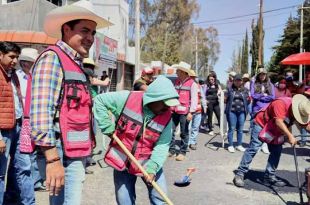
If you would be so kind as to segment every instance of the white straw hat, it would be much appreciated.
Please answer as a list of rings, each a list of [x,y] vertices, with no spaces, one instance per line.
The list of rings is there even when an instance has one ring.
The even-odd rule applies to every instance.
[[[35,62],[35,61],[39,55],[38,50],[33,48],[23,48],[21,51],[21,53],[19,57],[19,61],[23,61],[22,60],[24,61]]]
[[[191,69],[191,65],[188,64],[188,63],[181,61],[180,63],[173,66],[175,68],[178,70],[180,70],[187,73],[188,74],[189,74]]]
[[[70,5],[68,5],[56,8],[50,11],[46,16],[44,22],[44,30],[47,35],[56,38],[61,39],[61,29],[62,25],[70,21],[75,20],[89,20],[93,21],[97,23],[96,29],[107,27],[113,25],[112,23],[100,16],[96,15],[96,13],[93,4],[90,2],[85,0],[81,0]]]
[[[292,108],[294,117],[298,123],[302,124],[306,124],[309,123],[310,119],[310,100],[308,100],[306,96],[299,94],[295,94],[292,100]]]
[[[192,77],[197,77],[196,72],[195,71],[191,69],[189,72],[189,76]]]

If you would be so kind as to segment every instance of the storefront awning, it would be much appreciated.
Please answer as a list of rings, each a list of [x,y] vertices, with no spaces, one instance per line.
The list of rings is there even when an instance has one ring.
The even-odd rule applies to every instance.
[[[51,45],[56,43],[57,41],[57,39],[49,37],[43,32],[29,31],[15,31],[9,30],[11,31],[5,30],[0,30],[0,41],[6,41],[20,43],[42,44],[44,44]]]

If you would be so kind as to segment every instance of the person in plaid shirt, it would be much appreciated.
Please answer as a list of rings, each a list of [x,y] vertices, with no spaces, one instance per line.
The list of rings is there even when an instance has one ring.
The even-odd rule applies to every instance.
[[[31,109],[30,115],[32,130],[32,137],[36,145],[40,147],[46,158],[46,187],[50,194],[50,203],[59,205],[62,204],[79,205],[81,202],[82,189],[85,176],[85,167],[86,157],[76,158],[74,159],[63,156],[61,145],[59,138],[60,134],[59,126],[54,122],[56,109],[59,103],[64,76],[63,69],[61,62],[62,60],[54,51],[46,50],[40,56],[33,69]],[[82,59],[88,57],[89,50],[94,41],[94,36],[96,32],[96,28],[103,28],[112,25],[110,22],[95,14],[93,6],[89,1],[83,0],[70,5],[56,8],[47,14],[44,23],[44,31],[49,36],[60,39],[55,45],[70,58],[77,65],[82,68]],[[64,183],[66,185],[63,189]]]

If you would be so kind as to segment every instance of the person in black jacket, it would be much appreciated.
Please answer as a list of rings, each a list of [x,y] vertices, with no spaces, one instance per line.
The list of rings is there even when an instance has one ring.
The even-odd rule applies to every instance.
[[[242,145],[243,132],[243,128],[246,117],[248,111],[249,97],[249,91],[245,88],[243,87],[242,80],[242,76],[238,74],[234,77],[234,78],[232,86],[228,88],[227,92],[225,96],[226,108],[225,112],[226,114],[229,129],[228,132],[228,143],[229,141],[228,151],[231,153],[235,152],[235,149],[233,145],[233,136],[234,130],[237,130],[237,144],[236,149],[244,153],[245,149]]]

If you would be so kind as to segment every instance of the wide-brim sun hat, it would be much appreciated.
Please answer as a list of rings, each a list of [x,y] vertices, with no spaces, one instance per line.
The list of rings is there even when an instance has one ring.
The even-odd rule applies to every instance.
[[[294,117],[299,124],[303,124],[304,125],[310,122],[310,100],[305,96],[301,94],[296,94],[292,99],[292,109]]]
[[[44,22],[44,31],[48,36],[53,37],[59,39],[61,39],[61,27],[66,23],[73,20],[88,20],[96,22],[97,24],[96,28],[98,29],[106,27],[113,25],[111,22],[100,16],[95,13],[94,5],[90,2],[85,0],[81,0],[70,5],[68,5],[56,8],[50,11],[46,16]]]
[[[196,72],[195,71],[191,69],[188,74],[189,74],[190,77],[197,77]]]
[[[257,73],[260,74],[262,73],[267,74],[267,70],[265,68],[261,67],[262,68],[259,68]]]
[[[229,76],[233,76],[232,77],[236,76],[237,73],[235,71],[231,71],[230,73],[229,71]]]
[[[37,58],[39,55],[38,50],[33,48],[23,48],[21,51],[21,53],[19,57],[19,61],[24,61],[35,62]]]
[[[250,79],[250,75],[248,73],[244,73],[242,77],[244,79]]]
[[[84,58],[83,60],[83,64],[86,64],[94,66],[96,68],[97,67],[93,59],[89,58]]]
[[[178,64],[172,66],[175,68],[177,69],[175,70],[180,70],[188,74],[189,74],[189,73],[191,69],[191,65],[185,62],[182,61]]]

